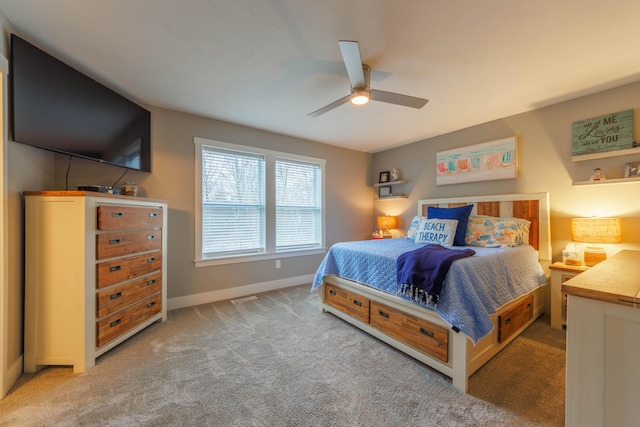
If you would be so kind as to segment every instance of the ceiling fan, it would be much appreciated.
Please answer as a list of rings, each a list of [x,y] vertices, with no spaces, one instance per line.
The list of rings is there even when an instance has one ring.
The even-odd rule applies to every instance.
[[[342,40],[338,42],[343,57],[351,87],[351,93],[348,95],[309,114],[310,117],[317,117],[341,105],[350,101],[356,105],[362,105],[367,103],[371,100],[383,102],[420,109],[429,101],[425,99],[389,92],[371,89],[369,84],[371,68],[367,65],[362,63],[358,41],[352,41]]]

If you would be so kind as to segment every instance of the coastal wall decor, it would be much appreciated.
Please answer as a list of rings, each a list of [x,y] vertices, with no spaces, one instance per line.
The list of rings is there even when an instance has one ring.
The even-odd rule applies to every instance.
[[[575,162],[596,159],[621,156],[640,153],[640,148],[633,140],[633,109],[573,122],[572,127],[572,155],[571,160]]]
[[[514,136],[506,138],[438,152],[436,162],[436,185],[445,185],[479,181],[510,179],[517,178],[517,138]]]

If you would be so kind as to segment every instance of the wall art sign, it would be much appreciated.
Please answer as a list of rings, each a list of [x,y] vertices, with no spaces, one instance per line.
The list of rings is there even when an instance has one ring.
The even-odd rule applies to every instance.
[[[517,140],[515,136],[502,139],[444,151],[438,152],[436,162],[436,185],[442,185],[455,184],[467,182],[508,179],[517,178]]]
[[[622,156],[639,152],[633,140],[633,109],[573,122],[572,127],[572,161],[580,161],[612,157]]]

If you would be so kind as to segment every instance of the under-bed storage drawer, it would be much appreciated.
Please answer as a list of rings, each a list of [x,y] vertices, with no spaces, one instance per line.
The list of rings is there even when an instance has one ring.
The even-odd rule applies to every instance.
[[[502,342],[507,339],[528,322],[533,316],[533,295],[529,295],[513,307],[504,313],[498,316],[498,342]]]
[[[446,363],[448,362],[448,330],[444,328],[424,320],[409,315],[378,303],[372,300],[371,306],[370,322],[371,326],[400,341],[407,345]]]
[[[369,323],[369,300],[357,294],[349,292],[343,289],[333,286],[329,284],[325,284],[325,295],[324,302],[334,307],[356,319],[364,323]]]

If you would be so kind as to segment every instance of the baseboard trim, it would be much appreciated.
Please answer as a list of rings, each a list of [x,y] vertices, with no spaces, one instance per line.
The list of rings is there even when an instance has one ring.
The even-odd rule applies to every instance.
[[[23,373],[23,356],[21,355],[8,369],[4,374],[5,375],[3,378],[4,382],[2,385],[2,390],[0,390],[0,399],[4,398],[8,393],[11,388],[16,382]]]
[[[314,274],[306,275],[271,281],[213,291],[180,297],[172,298],[168,298],[167,305],[168,310],[172,310],[225,300],[248,296],[253,294],[306,284],[311,284],[314,278]]]

